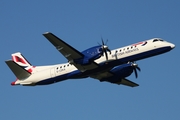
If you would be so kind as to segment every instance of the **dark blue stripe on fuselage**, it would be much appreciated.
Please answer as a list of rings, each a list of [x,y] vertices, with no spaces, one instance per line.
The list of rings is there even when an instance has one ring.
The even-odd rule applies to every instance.
[[[55,78],[50,78],[36,83],[36,85],[44,85],[51,84],[57,82],[63,81],[69,79],[76,79],[85,78],[94,73],[101,71],[105,71],[109,70],[118,65],[124,64],[130,61],[135,61],[139,60],[153,56],[158,55],[169,51],[173,48],[169,47],[162,47],[164,48],[160,48],[145,52],[134,55],[124,58],[116,60],[111,61],[107,63],[103,62],[105,63],[100,63],[98,68],[96,69],[90,70],[85,72],[81,72],[78,70],[62,75],[54,77]]]

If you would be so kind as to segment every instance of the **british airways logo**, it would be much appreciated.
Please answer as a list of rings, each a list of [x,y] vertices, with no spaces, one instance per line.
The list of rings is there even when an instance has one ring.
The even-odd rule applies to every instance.
[[[140,45],[142,46],[145,46],[147,43],[147,41],[143,41],[143,42],[136,43],[131,46],[135,46]]]
[[[131,49],[125,50],[118,53],[117,51],[116,53],[112,55],[112,58],[115,57],[127,54],[137,51],[139,51],[139,49],[137,48],[133,48]]]
[[[18,63],[21,67],[25,68],[29,67],[27,65],[27,63],[24,59],[19,57],[20,56],[13,56],[12,58],[14,62]]]

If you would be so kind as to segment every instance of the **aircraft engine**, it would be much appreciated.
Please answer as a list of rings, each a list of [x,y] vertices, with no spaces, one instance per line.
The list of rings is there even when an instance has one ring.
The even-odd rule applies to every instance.
[[[85,56],[83,58],[74,60],[75,63],[84,65],[88,64],[93,61],[101,57],[102,55],[102,51],[103,53],[101,46],[94,46],[96,47],[92,47],[82,52],[82,54]]]
[[[122,78],[125,78],[131,75],[133,72],[133,70],[137,79],[138,76],[136,68],[137,69],[140,71],[140,69],[137,64],[133,62],[129,62],[129,63],[117,66],[110,70],[114,75],[114,76],[100,80],[103,81],[107,81],[113,83],[120,82]]]

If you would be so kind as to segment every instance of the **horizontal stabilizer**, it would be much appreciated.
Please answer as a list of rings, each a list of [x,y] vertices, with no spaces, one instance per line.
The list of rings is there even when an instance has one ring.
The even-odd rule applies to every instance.
[[[118,84],[120,84],[132,87],[140,86],[139,85],[131,81],[124,78],[125,79],[120,80],[122,81],[117,83]]]
[[[9,61],[5,61],[6,63],[12,71],[16,77],[20,80],[21,80],[25,79],[31,75],[31,73],[30,73],[23,68],[21,67],[13,61],[11,60],[7,60]]]
[[[34,85],[31,81],[30,83],[20,83],[20,85],[25,86],[35,86],[35,83]]]

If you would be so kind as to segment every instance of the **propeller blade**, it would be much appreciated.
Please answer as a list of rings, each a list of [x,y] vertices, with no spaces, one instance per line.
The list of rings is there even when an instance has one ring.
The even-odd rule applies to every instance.
[[[106,62],[108,59],[107,51],[105,50]]]
[[[111,51],[108,47],[107,51],[111,54]]]
[[[107,39],[105,44],[107,45],[108,39]]]
[[[140,71],[142,70],[137,66],[136,68]]]
[[[103,39],[101,37],[103,48],[105,44],[104,43]]]
[[[135,76],[137,79],[138,75],[136,68],[134,68]]]
[[[104,53],[106,57],[106,61],[108,61],[108,55],[107,53],[108,51],[111,55],[111,51],[108,47],[107,45],[106,47],[106,43],[105,45],[103,38],[101,36],[102,46],[102,56]],[[108,40],[108,38],[106,42],[107,44]]]
[[[141,71],[140,67],[137,66],[139,65],[135,63],[137,62],[132,62],[132,66],[135,74],[136,79],[138,76],[137,70],[140,71]]]

